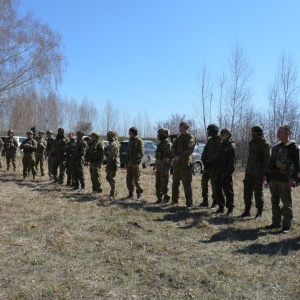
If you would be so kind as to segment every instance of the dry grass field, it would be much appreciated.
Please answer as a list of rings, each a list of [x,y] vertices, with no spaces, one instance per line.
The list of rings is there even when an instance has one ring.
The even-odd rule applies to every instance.
[[[265,210],[263,219],[256,221],[253,217],[245,220],[234,217],[213,216],[209,209],[200,209],[197,205],[201,202],[200,191],[200,176],[193,176],[194,206],[193,210],[186,210],[183,197],[179,207],[158,206],[153,204],[156,200],[154,187],[155,183],[154,174],[151,169],[143,169],[142,179],[145,192],[143,202],[122,200],[127,194],[124,169],[118,172],[118,198],[113,201],[108,200],[109,187],[102,172],[104,194],[100,196],[92,194],[88,170],[86,170],[87,180],[87,193],[75,193],[65,186],[50,184],[47,177],[38,177],[34,183],[30,179],[22,180],[21,162],[19,157],[17,173],[0,171],[0,221],[1,225],[0,246],[0,299],[299,299],[300,291],[300,232],[300,203],[299,188],[293,189],[294,209],[293,229],[287,236],[276,231],[265,231],[264,226],[271,223],[270,200],[269,190],[265,190]],[[242,182],[243,173],[237,172],[235,176],[235,216],[243,212]]]

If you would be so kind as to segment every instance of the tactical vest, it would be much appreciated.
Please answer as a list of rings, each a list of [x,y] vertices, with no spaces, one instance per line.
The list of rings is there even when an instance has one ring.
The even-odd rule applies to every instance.
[[[24,147],[23,150],[24,155],[32,155],[36,149],[34,149],[30,147]],[[30,146],[35,146],[36,148],[37,144],[36,140],[32,139],[27,139],[23,141],[22,144],[22,145],[27,144],[32,145]]]
[[[104,146],[102,141],[101,140],[97,140],[97,141],[90,143],[87,154],[88,160],[92,162],[95,161],[103,161],[103,150]],[[102,152],[101,150],[102,147]]]
[[[287,147],[292,144],[293,144],[297,143],[293,140],[291,140],[284,144],[280,143],[274,146],[270,160],[271,164],[271,173],[278,173],[287,176],[288,179],[290,179],[294,170],[295,167],[291,160],[288,157],[288,151]]]
[[[4,148],[5,150],[9,150],[16,149],[15,143],[17,143],[17,140],[16,139],[12,137],[8,137],[5,141],[4,144]]]

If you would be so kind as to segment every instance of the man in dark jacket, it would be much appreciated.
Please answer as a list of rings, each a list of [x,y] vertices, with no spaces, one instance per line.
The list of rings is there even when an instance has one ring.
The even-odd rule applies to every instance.
[[[216,179],[215,184],[216,188],[217,200],[219,208],[214,213],[223,213],[225,205],[228,209],[226,215],[228,216],[232,215],[234,204],[234,196],[232,176],[235,170],[236,158],[236,149],[235,144],[231,136],[231,131],[228,128],[222,129],[220,137],[221,139],[221,143],[217,154],[216,169]],[[224,201],[226,196],[226,202]]]

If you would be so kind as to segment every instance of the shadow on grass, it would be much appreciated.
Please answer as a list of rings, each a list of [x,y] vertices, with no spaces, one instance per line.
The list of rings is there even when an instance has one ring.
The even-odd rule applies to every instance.
[[[201,241],[199,242],[206,243],[213,243],[221,241],[236,241],[234,240],[241,241],[253,241],[257,239],[261,236],[265,236],[269,232],[260,231],[264,228],[263,227],[251,229],[238,229],[230,227],[215,234],[208,240]]]
[[[258,243],[249,245],[245,248],[234,251],[233,253],[246,254],[257,254],[273,256],[276,255],[289,255],[290,250],[291,251],[299,251],[300,249],[300,236],[297,237],[288,239],[274,242],[268,244],[264,244]]]

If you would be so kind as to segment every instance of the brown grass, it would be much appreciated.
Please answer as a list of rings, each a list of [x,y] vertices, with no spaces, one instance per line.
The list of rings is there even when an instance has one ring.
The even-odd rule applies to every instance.
[[[70,191],[67,187],[50,184],[47,178],[39,177],[37,181],[22,180],[20,160],[17,173],[1,171],[0,184],[1,241],[0,248],[0,299],[231,299],[298,299],[300,294],[299,278],[300,262],[300,246],[299,187],[293,191],[294,205],[294,219],[292,232],[287,235],[264,231],[264,226],[271,223],[269,190],[265,190],[266,209],[263,220],[231,218],[211,215],[210,210],[195,207],[190,211],[186,211],[183,197],[180,207],[155,206],[154,174],[151,169],[143,170],[144,202],[122,200],[127,194],[124,169],[118,172],[118,198],[113,201],[108,201],[109,187],[102,172],[104,194],[95,196],[89,192],[82,194]],[[239,215],[243,209],[243,200],[242,173],[237,173],[235,177],[236,206],[234,214]],[[200,176],[194,176],[193,185],[195,206],[201,202]],[[92,191],[87,169],[87,190]]]

